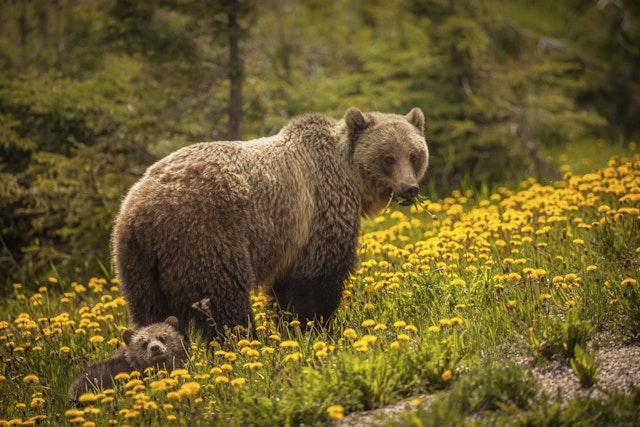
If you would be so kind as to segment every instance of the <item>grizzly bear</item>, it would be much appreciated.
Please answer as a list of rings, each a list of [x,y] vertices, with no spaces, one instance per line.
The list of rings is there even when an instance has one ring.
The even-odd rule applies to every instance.
[[[84,392],[95,392],[102,389],[113,388],[114,384],[113,376],[121,372],[130,373],[135,370],[143,373],[146,368],[153,367],[158,369],[163,368],[171,370],[187,358],[187,350],[188,340],[177,330],[178,324],[178,318],[169,315],[163,323],[154,323],[136,330],[126,329],[122,334],[126,347],[119,348],[109,359],[88,366],[83,373],[79,374],[73,381],[70,392],[70,401],[77,401]]]
[[[365,113],[351,107],[340,121],[317,114],[304,115],[294,119],[275,136],[243,142],[207,142],[186,146],[150,166],[124,199],[115,223],[112,239],[115,266],[128,307],[130,318],[137,326],[143,326],[173,315],[190,322],[209,339],[219,336],[225,327],[246,326],[253,322],[249,294],[257,285],[267,291],[281,306],[295,312],[301,320],[316,320],[325,326],[341,301],[343,283],[357,263],[357,245],[361,216],[377,213],[391,202],[413,203],[428,162],[428,152],[424,134],[424,115],[419,108],[412,109],[406,116],[381,113]],[[211,317],[191,308],[193,304],[208,298]]]

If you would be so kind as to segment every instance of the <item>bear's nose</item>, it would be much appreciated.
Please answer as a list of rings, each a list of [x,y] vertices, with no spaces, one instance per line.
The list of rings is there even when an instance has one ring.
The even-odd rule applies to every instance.
[[[161,345],[159,344],[154,344],[148,347],[151,354],[155,356],[156,355],[161,354],[163,350]]]
[[[411,184],[406,186],[405,186],[403,190],[399,196],[406,199],[412,199],[416,197],[418,195],[419,191],[419,186],[416,184]]]

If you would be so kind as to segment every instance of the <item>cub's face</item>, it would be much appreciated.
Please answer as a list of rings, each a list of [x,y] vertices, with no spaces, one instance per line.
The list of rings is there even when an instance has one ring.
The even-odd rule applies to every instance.
[[[124,332],[123,336],[127,345],[126,356],[132,366],[138,370],[143,370],[148,367],[159,366],[165,365],[166,368],[170,369],[186,355],[182,335],[176,330],[177,322],[176,318],[176,325],[172,325],[172,318],[168,318],[164,323],[157,323],[144,327],[140,328],[135,331]]]
[[[413,203],[419,192],[419,182],[426,170],[429,156],[424,134],[424,115],[420,109],[414,108],[407,116],[377,113],[363,113],[353,108],[348,110],[345,116],[345,122],[348,128],[362,199],[362,208],[364,214],[375,214],[392,201],[408,206]]]

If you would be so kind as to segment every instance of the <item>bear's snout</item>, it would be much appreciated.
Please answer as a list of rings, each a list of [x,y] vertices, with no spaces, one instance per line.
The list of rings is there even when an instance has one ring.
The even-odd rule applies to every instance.
[[[165,355],[165,348],[163,344],[158,341],[159,342],[154,342],[149,345],[148,349],[150,356],[151,360],[152,359]]]
[[[404,199],[400,203],[401,205],[406,206],[411,205],[416,197],[418,196],[419,190],[419,184],[410,184],[402,187],[402,189],[395,196],[399,199]]]

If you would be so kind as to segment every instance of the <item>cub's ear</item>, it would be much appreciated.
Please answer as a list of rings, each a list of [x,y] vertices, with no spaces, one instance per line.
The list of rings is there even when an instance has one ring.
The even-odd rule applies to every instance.
[[[125,329],[122,333],[122,337],[124,341],[128,346],[134,333],[134,331],[130,329]]]
[[[170,316],[166,318],[164,322],[165,323],[171,326],[176,329],[178,328],[179,321],[178,321],[177,317],[173,316]]]
[[[421,134],[424,134],[425,117],[421,109],[416,107],[415,107],[405,116],[408,122],[412,124],[419,130]]]
[[[344,118],[346,124],[348,129],[349,140],[353,142],[357,139],[361,132],[371,125],[371,120],[366,117],[358,108],[352,107],[346,111]]]

